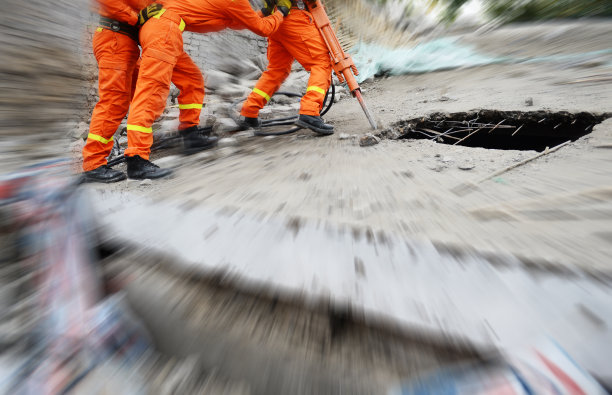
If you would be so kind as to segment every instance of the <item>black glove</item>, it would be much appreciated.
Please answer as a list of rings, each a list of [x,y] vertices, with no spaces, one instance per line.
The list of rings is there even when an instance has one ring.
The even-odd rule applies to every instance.
[[[148,6],[140,11],[138,17],[138,25],[142,25],[149,19],[157,15],[162,12],[163,6],[157,3],[153,3]]]
[[[261,7],[261,10],[264,16],[268,16],[272,14],[276,5],[276,1],[274,0],[265,0],[263,1],[264,5],[262,9]]]
[[[277,1],[276,5],[278,10],[282,13],[285,18],[289,13],[292,5],[291,0],[277,0]]]

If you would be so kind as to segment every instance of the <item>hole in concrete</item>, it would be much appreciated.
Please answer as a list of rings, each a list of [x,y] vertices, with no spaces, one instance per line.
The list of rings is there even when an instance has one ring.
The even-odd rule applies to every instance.
[[[507,112],[491,110],[481,110],[479,111],[447,114],[443,113],[435,113],[430,116],[408,120],[398,122],[389,129],[383,132],[383,137],[395,139],[427,139],[445,144],[508,150],[529,150],[542,151],[549,147],[553,147],[569,140],[574,141],[590,133],[597,124],[612,116],[610,113],[602,114],[539,111],[535,112]]]

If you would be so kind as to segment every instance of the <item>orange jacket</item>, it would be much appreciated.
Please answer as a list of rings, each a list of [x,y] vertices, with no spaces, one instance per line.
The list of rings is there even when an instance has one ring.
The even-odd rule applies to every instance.
[[[186,24],[185,30],[201,33],[205,33],[218,31],[228,28],[236,30],[244,29],[248,29],[261,36],[269,36],[275,32],[281,24],[283,17],[281,13],[277,12],[267,17],[262,17],[252,9],[248,0],[165,0],[163,3],[165,8],[173,11],[180,15]]]
[[[138,21],[138,15],[139,11],[148,6],[154,0],[96,0],[94,6],[95,12],[102,16],[132,25],[136,25]]]

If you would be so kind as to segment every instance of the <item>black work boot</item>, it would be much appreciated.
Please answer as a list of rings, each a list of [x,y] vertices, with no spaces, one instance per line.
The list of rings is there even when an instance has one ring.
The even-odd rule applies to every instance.
[[[121,181],[127,179],[126,174],[120,171],[113,169],[107,165],[102,165],[95,169],[89,171],[83,172],[84,180],[86,182],[90,182],[111,183]]]
[[[186,155],[190,155],[213,147],[218,143],[218,138],[214,136],[210,136],[209,132],[197,126],[194,126],[189,128],[184,129],[179,132],[183,139],[184,148],[183,153]]]
[[[328,124],[324,123],[323,119],[319,116],[315,116],[300,114],[298,119],[295,124],[303,128],[307,128],[319,134],[324,135],[330,135],[334,133],[333,126]]]
[[[133,156],[126,156],[125,159],[127,166],[127,174],[128,178],[133,179],[156,179],[165,177],[171,174],[173,172],[168,169],[162,169],[148,160],[144,159],[137,155]]]
[[[242,116],[244,117],[241,117],[239,125],[241,129],[239,130],[246,130],[250,128],[257,129],[261,128],[261,122],[259,118],[255,117],[248,117]]]

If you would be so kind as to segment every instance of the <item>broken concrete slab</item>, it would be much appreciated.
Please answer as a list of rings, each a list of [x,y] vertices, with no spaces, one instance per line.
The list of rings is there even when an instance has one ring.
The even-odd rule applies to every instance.
[[[608,302],[611,292],[608,286],[580,273],[567,274],[541,273],[537,276],[511,256],[496,256],[494,261],[480,255],[450,254],[439,250],[430,243],[398,239],[385,233],[366,229],[337,227],[328,223],[270,217],[262,220],[239,210],[216,211],[201,205],[188,207],[169,202],[154,202],[142,197],[106,193],[96,199],[101,199],[99,218],[103,218],[107,236],[175,257],[176,264],[205,275],[221,276],[235,287],[291,299],[299,295],[306,305],[329,304],[339,309],[347,309],[371,323],[382,322],[411,331],[425,332],[433,338],[451,337],[483,348],[515,346],[545,332],[556,339],[587,368],[594,372],[600,372],[610,351],[602,348],[612,344],[612,307]],[[607,326],[594,325],[579,306],[588,306]],[[361,270],[356,270],[355,259],[360,261]],[[585,333],[591,341],[584,344]]]

